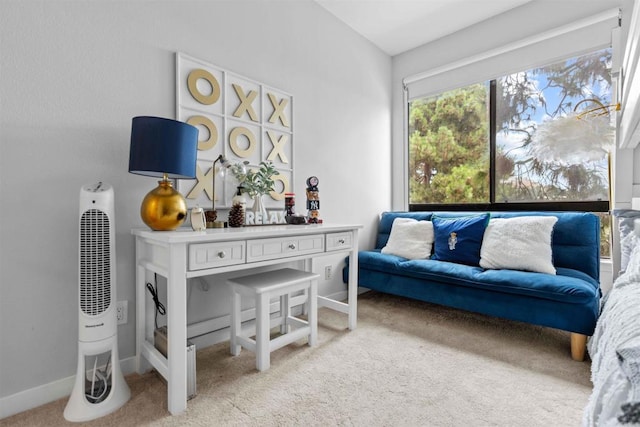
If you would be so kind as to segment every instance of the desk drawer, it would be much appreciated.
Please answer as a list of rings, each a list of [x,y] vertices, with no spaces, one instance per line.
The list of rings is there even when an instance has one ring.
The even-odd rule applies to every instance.
[[[300,255],[324,252],[324,235],[319,235],[297,236],[285,238],[259,239],[247,241],[247,262],[252,262],[291,257]]]
[[[233,241],[231,242],[192,244],[189,247],[189,270],[197,270],[245,263],[245,241]]]
[[[342,250],[351,248],[353,240],[353,236],[352,232],[342,232],[338,233],[328,233],[326,236],[326,252],[333,251]]]

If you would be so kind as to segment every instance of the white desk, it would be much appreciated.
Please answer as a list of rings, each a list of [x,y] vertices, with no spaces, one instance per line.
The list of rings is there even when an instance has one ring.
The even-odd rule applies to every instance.
[[[178,414],[186,410],[187,394],[187,365],[186,352],[187,330],[187,278],[241,270],[287,262],[312,259],[318,256],[343,252],[350,256],[349,269],[348,302],[344,303],[324,297],[318,297],[318,307],[324,306],[348,314],[348,327],[352,330],[356,328],[357,317],[358,230],[362,225],[315,224],[311,225],[276,225],[236,228],[210,229],[205,232],[195,232],[185,228],[168,232],[158,232],[147,229],[133,229],[132,233],[136,240],[136,369],[141,375],[152,366],[168,381],[168,408],[171,414]],[[168,358],[164,357],[153,345],[154,318],[155,310],[146,290],[146,275],[148,271],[156,273],[167,279],[167,306]]]

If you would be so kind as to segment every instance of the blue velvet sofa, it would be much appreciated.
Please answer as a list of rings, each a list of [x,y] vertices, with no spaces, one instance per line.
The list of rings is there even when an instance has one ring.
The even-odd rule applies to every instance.
[[[552,260],[557,275],[525,271],[485,269],[480,267],[427,259],[410,260],[398,256],[380,253],[387,243],[394,219],[401,217],[430,221],[434,212],[386,212],[381,215],[375,249],[359,251],[359,285],[368,289],[508,319],[565,330],[571,332],[571,354],[574,359],[583,361],[587,336],[592,335],[599,315],[599,303],[601,295],[599,284],[600,244],[599,218],[595,214],[576,212],[490,212],[490,218],[510,218],[518,216],[556,216],[558,220],[553,227],[551,242]],[[438,217],[469,216],[467,212],[435,212]],[[344,280],[349,271],[345,267]]]

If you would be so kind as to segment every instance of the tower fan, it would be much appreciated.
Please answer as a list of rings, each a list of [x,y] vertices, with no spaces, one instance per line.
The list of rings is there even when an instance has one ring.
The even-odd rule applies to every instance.
[[[110,185],[99,182],[83,186],[80,191],[79,228],[79,322],[78,365],[74,387],[64,412],[65,419],[76,422],[87,421],[106,415],[116,410],[129,400],[130,391],[121,372],[118,351],[116,301],[115,241],[114,216],[114,192]]]

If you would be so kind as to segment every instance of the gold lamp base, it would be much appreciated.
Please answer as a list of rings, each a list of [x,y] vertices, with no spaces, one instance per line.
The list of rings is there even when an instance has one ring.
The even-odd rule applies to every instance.
[[[158,186],[147,194],[143,200],[140,211],[143,222],[152,229],[158,231],[167,231],[174,230],[180,226],[185,220],[187,215],[187,206],[184,197],[177,191],[173,187],[171,181],[166,180],[158,181]]]

